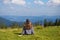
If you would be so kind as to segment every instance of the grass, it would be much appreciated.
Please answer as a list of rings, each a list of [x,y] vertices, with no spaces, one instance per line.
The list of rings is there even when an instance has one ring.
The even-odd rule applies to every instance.
[[[34,30],[35,34],[33,35],[29,35],[17,36],[22,32],[22,28],[17,29],[19,28],[11,29],[12,28],[4,29],[0,29],[0,40],[60,40],[60,26],[57,27],[57,26],[52,27],[48,27],[44,28],[40,26],[36,26],[38,27],[34,27]]]

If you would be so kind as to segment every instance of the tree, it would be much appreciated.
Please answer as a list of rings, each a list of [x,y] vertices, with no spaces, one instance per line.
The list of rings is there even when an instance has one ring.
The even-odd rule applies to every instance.
[[[57,18],[55,22],[56,27],[57,26],[60,26],[60,19]]]
[[[0,26],[1,29],[6,29],[7,27],[8,26],[4,23],[1,23]]]
[[[47,21],[48,20],[44,19],[44,27],[48,26],[47,25]]]
[[[19,26],[17,22],[13,22],[15,23],[12,23],[11,28],[18,28]]]

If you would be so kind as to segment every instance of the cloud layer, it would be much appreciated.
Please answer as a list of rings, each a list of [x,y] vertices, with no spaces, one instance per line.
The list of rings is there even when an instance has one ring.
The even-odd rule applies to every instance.
[[[41,0],[33,0],[32,4],[33,3],[39,5],[45,5],[43,4],[47,5],[46,4],[50,6],[53,5],[53,6],[60,5],[60,0],[47,0],[49,1],[45,3]],[[3,3],[6,4],[12,4],[21,5],[25,5],[30,3],[31,5],[31,2],[27,2],[26,0],[3,0]]]
[[[24,5],[27,3],[23,0],[13,0],[11,1],[13,4]]]
[[[45,0],[44,1],[40,0],[2,0],[4,1],[0,2],[0,15],[21,15],[25,16],[23,15],[28,16],[26,15],[30,16],[29,15],[35,16],[34,15],[36,16],[45,15],[51,15],[49,16],[54,15],[60,15],[60,9],[59,4],[60,6],[60,0],[49,0],[45,2]],[[2,6],[2,4],[3,4],[3,5]],[[54,6],[54,7],[53,8],[53,6]]]
[[[26,1],[24,0],[4,0],[3,3],[6,4],[10,4],[8,3],[12,4],[21,5],[25,5],[26,3]]]
[[[35,5],[36,4],[44,5],[44,2],[43,2],[39,0],[40,1],[34,1]]]
[[[53,5],[51,6],[56,6],[60,5],[60,0],[50,0],[46,3],[50,6]]]

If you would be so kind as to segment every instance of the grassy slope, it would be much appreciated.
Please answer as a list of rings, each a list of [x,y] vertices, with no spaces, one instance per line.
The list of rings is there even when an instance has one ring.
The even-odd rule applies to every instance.
[[[35,33],[34,35],[25,35],[18,37],[20,36],[18,36],[20,32],[21,34],[22,30],[21,28],[17,29],[0,29],[0,40],[60,40],[60,26],[58,27],[52,27],[42,28],[38,26],[39,27],[35,27],[34,29]]]

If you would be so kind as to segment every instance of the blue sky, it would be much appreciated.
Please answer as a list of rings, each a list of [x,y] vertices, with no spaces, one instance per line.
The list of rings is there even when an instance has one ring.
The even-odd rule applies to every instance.
[[[0,0],[0,16],[3,15],[3,16],[6,15],[21,16],[60,16],[60,0]]]

